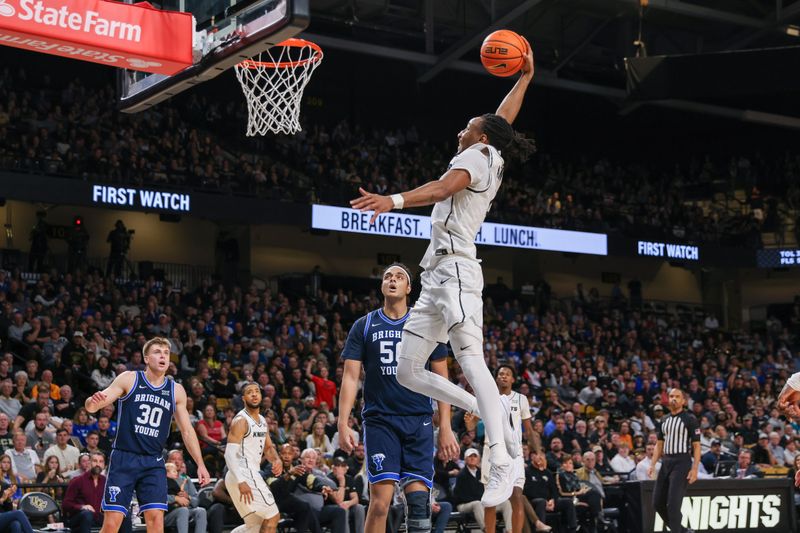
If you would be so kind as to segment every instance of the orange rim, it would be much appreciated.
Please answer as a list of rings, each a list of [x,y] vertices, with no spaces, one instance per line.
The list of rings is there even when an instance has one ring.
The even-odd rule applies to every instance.
[[[317,62],[321,60],[323,55],[321,48],[316,43],[298,38],[290,38],[273,46],[294,47],[298,48],[311,47],[315,52],[308,58],[295,61],[272,62],[270,61],[258,61],[251,59],[242,61],[239,66],[252,69],[261,68],[285,68],[301,66],[313,62]]]

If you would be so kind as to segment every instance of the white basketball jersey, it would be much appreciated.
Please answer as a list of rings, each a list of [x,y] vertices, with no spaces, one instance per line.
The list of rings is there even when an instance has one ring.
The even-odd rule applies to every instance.
[[[240,471],[251,473],[257,476],[260,468],[268,428],[265,420],[262,415],[258,414],[258,421],[254,420],[244,408],[236,415],[247,421],[248,425],[247,431],[242,440],[239,453],[237,459],[240,464]]]
[[[477,143],[457,154],[451,161],[447,170],[458,169],[466,170],[470,176],[470,183],[468,187],[449,198],[434,205],[431,217],[431,242],[420,264],[425,269],[429,269],[442,257],[456,255],[477,261],[475,239],[502,181],[504,162],[500,154],[493,146]]]
[[[515,391],[511,391],[508,395],[500,396],[509,402],[511,417],[511,422],[518,442],[522,443],[522,421],[531,418],[530,406],[527,398],[523,395]]]

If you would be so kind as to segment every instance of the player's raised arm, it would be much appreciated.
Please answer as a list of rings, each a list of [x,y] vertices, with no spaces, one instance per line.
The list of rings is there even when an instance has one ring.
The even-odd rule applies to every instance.
[[[135,384],[135,372],[131,371],[126,371],[116,377],[112,383],[105,390],[96,392],[85,401],[85,408],[90,413],[94,413],[113,403],[127,394]]]
[[[522,74],[513,87],[503,100],[497,109],[496,114],[504,118],[509,124],[513,124],[521,108],[525,94],[530,83],[533,78],[534,68],[532,49],[526,38],[527,52],[525,58],[525,63],[522,68]]]
[[[186,406],[186,392],[182,385],[175,383],[174,388],[176,408],[175,409],[175,420],[183,438],[184,445],[196,464],[199,482],[203,486],[209,483],[210,477],[204,463],[198,439],[194,429],[192,426]]]

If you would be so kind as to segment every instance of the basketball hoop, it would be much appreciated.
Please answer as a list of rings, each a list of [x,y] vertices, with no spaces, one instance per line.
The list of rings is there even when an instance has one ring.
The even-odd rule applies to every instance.
[[[299,38],[291,38],[280,43],[249,60],[245,60],[234,67],[247,101],[248,111],[247,136],[264,135],[268,132],[294,134],[301,130],[299,119],[300,107],[304,90],[314,71],[323,58],[322,49],[316,44]]]

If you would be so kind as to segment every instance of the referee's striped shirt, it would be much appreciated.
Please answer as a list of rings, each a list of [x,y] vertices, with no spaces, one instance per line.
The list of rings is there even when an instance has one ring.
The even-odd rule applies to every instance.
[[[675,415],[669,414],[663,417],[657,431],[658,440],[663,440],[663,455],[679,455],[692,453],[692,443],[700,441],[700,432],[698,420],[694,415],[684,410]]]

